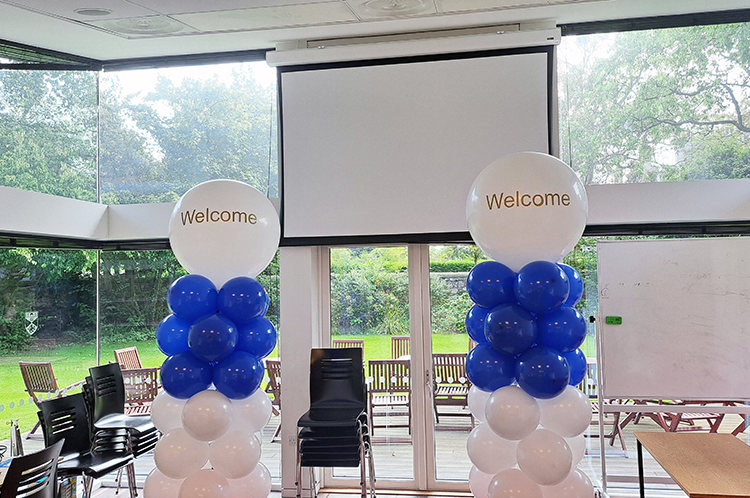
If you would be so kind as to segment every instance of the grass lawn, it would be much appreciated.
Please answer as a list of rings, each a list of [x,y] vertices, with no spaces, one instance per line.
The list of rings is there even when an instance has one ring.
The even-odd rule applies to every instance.
[[[22,431],[30,430],[36,421],[36,407],[25,392],[23,380],[18,365],[18,361],[51,361],[60,388],[84,379],[88,374],[88,368],[96,364],[94,345],[63,345],[50,350],[35,352],[27,352],[20,355],[0,357],[0,428],[8,427],[7,422],[11,419],[18,419]],[[154,341],[145,341],[134,343],[114,343],[102,345],[101,360],[104,363],[114,360],[113,350],[134,345],[138,347],[138,352],[144,367],[153,367],[162,365],[165,357],[158,349]],[[365,343],[364,351],[365,359],[387,359],[391,356],[390,335],[368,335],[366,336],[340,336],[347,339],[364,339]],[[442,353],[455,352],[467,352],[469,345],[466,334],[434,334],[432,348],[434,352]],[[595,357],[594,337],[589,336],[584,344],[583,350],[587,357]],[[0,432],[0,439],[4,439],[7,435]],[[277,356],[278,352],[274,351],[269,356]]]

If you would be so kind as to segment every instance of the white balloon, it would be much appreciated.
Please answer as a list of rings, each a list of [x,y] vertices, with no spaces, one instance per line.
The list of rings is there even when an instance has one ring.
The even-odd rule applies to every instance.
[[[254,433],[240,428],[232,428],[220,438],[210,443],[209,450],[209,460],[216,471],[225,477],[231,479],[238,479],[246,476],[252,472],[260,460],[261,452],[261,446]]]
[[[565,480],[556,485],[550,486],[542,486],[543,498],[592,498],[594,494],[593,486],[588,476],[579,469],[573,469]]]
[[[179,498],[229,498],[229,485],[227,479],[214,471],[204,469],[196,472],[187,477],[180,488],[179,494]]]
[[[488,498],[543,498],[541,486],[532,481],[520,470],[516,468],[512,468],[502,471],[494,476],[488,488]]]
[[[571,450],[572,456],[572,466],[574,467],[581,462],[585,455],[587,445],[585,436],[582,434],[571,438],[564,438]]]
[[[173,479],[164,475],[160,470],[154,469],[147,477],[145,481],[143,490],[145,498],[177,498],[180,487],[184,479]]]
[[[572,467],[572,451],[563,437],[547,429],[538,429],[518,443],[517,452],[518,465],[527,477],[538,484],[548,486],[560,483],[568,476]]]
[[[272,482],[270,473],[266,466],[260,462],[249,475],[240,479],[229,479],[229,498],[267,498],[271,491],[271,486]]]
[[[156,466],[165,476],[175,479],[183,479],[200,470],[208,462],[209,448],[208,443],[193,439],[182,427],[172,430],[161,438],[154,449],[154,458]]]
[[[155,398],[151,406],[151,419],[157,429],[164,434],[176,428],[182,428],[181,416],[182,410],[187,400],[176,398],[170,395],[163,389]]]
[[[553,398],[538,400],[541,412],[540,422],[542,426],[553,431],[566,438],[580,435],[589,428],[592,418],[592,411],[591,402],[585,394],[575,387],[568,385],[561,394]]]
[[[272,405],[268,394],[261,389],[256,389],[253,394],[243,399],[238,399],[232,400],[233,410],[233,427],[242,428],[255,432],[262,430],[270,419],[272,412]]]
[[[204,390],[192,396],[185,405],[182,411],[182,424],[185,430],[194,438],[205,442],[216,440],[225,434],[231,425],[233,420],[232,401],[220,392],[212,390]]]
[[[487,423],[497,435],[506,439],[521,440],[530,434],[537,428],[540,418],[540,410],[536,399],[525,392],[516,385],[499,388],[491,394],[486,405],[486,415]]]
[[[187,191],[175,205],[169,223],[169,238],[171,247],[177,259],[188,272],[203,275],[210,279],[219,290],[228,279],[240,276],[255,277],[265,269],[275,255],[280,240],[280,226],[277,213],[269,199],[256,189],[244,183],[232,180],[212,180],[200,184]]]
[[[516,452],[517,442],[502,438],[495,434],[487,424],[480,424],[472,430],[467,440],[467,451],[470,460],[477,469],[485,473],[493,475],[516,464]]]
[[[474,418],[481,422],[486,422],[486,418],[485,411],[487,402],[491,394],[490,392],[484,391],[478,388],[473,384],[469,390],[467,402],[471,413],[473,414]]]
[[[476,466],[472,466],[469,473],[469,486],[472,493],[476,498],[488,498],[488,488],[493,479],[494,475],[485,473],[479,470]]]
[[[539,260],[558,262],[572,249],[580,238],[585,227],[588,209],[587,196],[583,185],[573,170],[560,160],[550,155],[532,152],[523,152],[502,157],[488,165],[475,179],[470,189],[466,204],[466,215],[468,227],[473,239],[482,250],[493,259],[517,271],[527,263]]]

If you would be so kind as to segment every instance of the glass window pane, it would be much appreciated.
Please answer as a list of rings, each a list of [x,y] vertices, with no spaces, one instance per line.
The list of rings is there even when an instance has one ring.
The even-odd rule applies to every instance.
[[[433,418],[435,425],[435,470],[437,480],[467,480],[472,465],[466,451],[467,437],[476,423],[468,407],[467,398],[470,385],[465,372],[466,356],[473,346],[464,324],[466,314],[472,304],[465,287],[467,274],[477,263],[488,259],[480,249],[472,245],[430,246],[430,275],[433,387]]]
[[[364,348],[365,368],[369,399],[372,403],[371,415],[373,452],[378,479],[414,479],[413,460],[414,450],[412,440],[410,351],[409,344],[408,260],[406,247],[367,247],[363,248],[331,248],[331,329],[332,347],[360,346]],[[336,468],[333,473],[334,477],[356,478],[360,475],[357,468]]]
[[[102,73],[102,104],[101,125],[102,133],[100,149],[102,201],[106,204],[119,204],[176,201],[188,189],[204,181],[214,179],[234,179],[250,184],[270,197],[278,197],[278,179],[276,137],[276,95],[275,72],[263,62],[254,62]]]
[[[97,109],[97,81],[98,73],[81,71],[0,70],[0,185],[88,201],[96,201]]]
[[[750,105],[750,74],[746,71],[750,23],[743,23],[564,37],[559,49],[560,140],[562,159],[573,167],[584,183],[619,183],[744,178],[750,176],[750,130],[744,121]]]
[[[84,380],[88,373],[88,367],[96,365],[95,326],[95,251],[76,251],[25,249],[0,249],[0,387],[0,408],[3,420],[18,419],[21,432],[28,432],[37,422],[37,408],[30,396],[34,396],[41,401],[48,398],[54,391]],[[19,362],[30,362],[46,364],[32,367],[44,379],[46,388],[41,388],[30,394],[26,389]],[[41,436],[41,429],[36,429],[35,435]]]

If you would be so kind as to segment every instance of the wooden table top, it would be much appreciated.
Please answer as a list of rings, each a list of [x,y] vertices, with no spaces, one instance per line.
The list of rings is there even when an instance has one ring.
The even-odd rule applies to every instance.
[[[635,437],[685,492],[692,498],[727,498],[750,497],[750,446],[731,434],[700,433],[634,432]]]

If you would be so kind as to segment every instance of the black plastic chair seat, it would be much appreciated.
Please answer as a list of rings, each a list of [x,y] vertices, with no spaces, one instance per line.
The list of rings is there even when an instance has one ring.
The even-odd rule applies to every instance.
[[[301,459],[301,465],[305,467],[360,467],[360,458],[352,459],[324,459],[308,458],[304,456]]]
[[[350,408],[334,410],[310,410],[299,418],[297,425],[299,427],[314,427],[318,426],[333,427],[357,427],[359,418],[364,412],[363,408],[358,407],[354,408]]]
[[[318,442],[318,445],[310,441],[301,441],[300,446],[300,450],[304,452],[310,452],[317,453],[322,452],[326,453],[339,452],[355,452],[360,450],[360,445],[358,440],[356,441],[347,441],[342,444],[334,444]]]
[[[150,417],[151,416],[132,416],[116,413],[115,414],[105,415],[94,423],[94,427],[96,430],[119,429],[125,429],[136,432],[147,432],[155,429]]]
[[[96,479],[115,471],[131,462],[133,458],[131,454],[117,454],[120,456],[115,456],[110,453],[101,453],[93,454],[89,453],[68,459],[62,461],[58,463],[58,475],[63,476],[75,476],[84,475]]]

